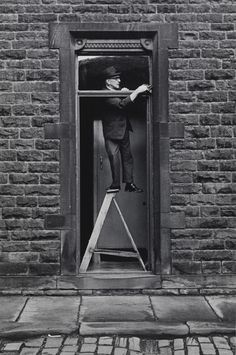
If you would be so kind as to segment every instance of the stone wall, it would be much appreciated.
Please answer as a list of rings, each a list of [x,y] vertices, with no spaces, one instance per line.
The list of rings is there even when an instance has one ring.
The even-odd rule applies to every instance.
[[[44,139],[43,124],[57,122],[59,118],[59,76],[58,51],[49,49],[48,42],[48,23],[53,22],[108,22],[129,23],[133,22],[154,23],[179,23],[179,48],[169,52],[170,122],[185,122],[185,139],[172,139],[170,152],[171,196],[171,211],[184,211],[186,216],[186,228],[182,230],[172,230],[172,274],[235,274],[236,181],[235,131],[236,65],[236,6],[233,0],[140,0],[136,1],[108,0],[24,0],[15,1],[9,0],[0,6],[0,148],[0,206],[2,218],[0,222],[0,275],[58,275],[60,271],[60,244],[59,231],[48,231],[44,229],[44,214],[58,213],[60,204],[59,193],[59,141]]]

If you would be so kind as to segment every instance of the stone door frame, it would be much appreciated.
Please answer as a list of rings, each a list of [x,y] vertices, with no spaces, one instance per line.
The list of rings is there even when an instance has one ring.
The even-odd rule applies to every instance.
[[[120,39],[128,45],[123,44],[123,51],[139,50],[138,45],[146,50],[152,52],[153,83],[152,114],[149,143],[151,145],[150,152],[150,211],[149,216],[150,242],[152,250],[152,271],[150,281],[146,280],[143,285],[139,278],[126,288],[158,287],[159,274],[171,274],[170,241],[170,229],[183,227],[184,217],[182,213],[171,214],[170,209],[169,145],[170,137],[183,137],[184,126],[179,123],[169,123],[168,118],[168,49],[177,47],[177,38],[178,32],[176,24],[115,24],[93,23],[51,23],[50,28],[50,48],[59,50],[60,68],[60,124],[45,124],[45,138],[54,139],[60,139],[60,185],[61,211],[60,215],[47,215],[45,221],[45,228],[50,229],[60,229],[62,244],[62,275],[74,275],[80,278],[79,286],[83,288],[93,288],[91,280],[87,280],[88,275],[78,275],[80,256],[78,238],[80,223],[79,175],[75,173],[80,169],[79,148],[79,139],[76,126],[77,69],[77,53],[83,49],[85,53],[90,53],[97,49],[99,53],[107,53],[108,50],[98,46],[100,41],[109,43],[111,39]],[[94,288],[111,288],[111,281],[106,287],[106,280],[102,283],[97,283]],[[113,54],[114,47],[110,46]]]

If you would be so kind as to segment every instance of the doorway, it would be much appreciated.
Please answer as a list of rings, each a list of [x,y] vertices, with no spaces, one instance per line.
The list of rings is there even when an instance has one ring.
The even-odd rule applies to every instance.
[[[64,23],[50,23],[49,30],[49,44],[50,48],[59,50],[60,94],[60,123],[44,124],[45,138],[60,140],[60,213],[55,215],[49,214],[45,216],[45,228],[60,230],[61,238],[61,274],[70,283],[71,274],[80,289],[90,289],[153,288],[160,287],[160,274],[171,274],[171,228],[185,228],[184,212],[171,212],[170,205],[170,185],[169,160],[170,138],[184,138],[184,123],[169,122],[168,115],[168,63],[169,49],[178,48],[178,29],[177,24],[171,23],[166,24],[118,23],[81,23],[77,22]],[[103,59],[107,56],[130,56],[132,60],[146,55],[150,64],[147,69],[151,69],[150,82],[153,87],[151,99],[147,101],[148,111],[152,113],[146,116],[146,130],[147,168],[147,199],[148,259],[150,274],[127,274],[125,278],[123,273],[98,275],[80,274],[79,269],[81,261],[81,243],[86,244],[86,239],[93,224],[94,204],[94,197],[90,188],[94,188],[92,179],[94,173],[93,158],[87,162],[86,155],[93,156],[93,150],[89,147],[88,152],[81,142],[82,137],[88,148],[88,140],[79,132],[87,122],[80,121],[81,91],[86,89],[78,86],[78,56],[99,56]],[[86,96],[84,91],[83,101],[89,97],[94,99],[101,95],[89,88],[92,94]],[[90,129],[87,133],[89,140],[93,135],[93,126],[90,121]],[[134,80],[142,71],[135,67]],[[79,83],[82,83],[82,76],[79,74]],[[82,156],[84,150],[86,156]],[[88,170],[91,174],[85,174]],[[94,65],[95,71],[99,72]]]
[[[104,84],[98,74],[107,66],[116,64],[122,74],[122,86],[133,90],[143,83],[150,83],[150,64],[148,56],[98,56],[78,57],[79,63],[79,90],[88,93],[78,99],[78,113],[80,117],[80,164],[81,224],[81,258],[85,250],[102,203],[106,193],[106,189],[111,183],[111,175],[109,161],[105,149],[102,127],[102,114],[104,97],[94,94],[94,91],[101,90]],[[130,135],[131,148],[134,160],[134,173],[135,183],[145,191],[141,194],[124,192],[124,184],[115,198],[118,204],[144,262],[147,266],[149,261],[148,208],[148,169],[149,153],[147,148],[148,132],[147,128],[148,110],[147,97],[140,97],[135,103],[130,105],[128,112],[133,131]],[[131,246],[123,224],[113,203],[109,210],[98,241],[98,248],[115,249],[129,251]],[[99,258],[94,258],[89,268],[90,271],[104,271],[109,270],[113,272],[143,270],[137,259],[103,255]]]

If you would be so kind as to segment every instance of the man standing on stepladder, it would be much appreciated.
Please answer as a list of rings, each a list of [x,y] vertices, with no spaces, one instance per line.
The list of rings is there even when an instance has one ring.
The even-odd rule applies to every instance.
[[[151,85],[143,84],[125,98],[113,97],[106,98],[104,102],[104,109],[102,118],[103,130],[106,152],[107,152],[110,164],[112,176],[112,183],[106,192],[110,192],[120,190],[120,156],[121,158],[123,178],[123,183],[125,183],[125,191],[139,193],[144,191],[135,185],[133,177],[133,157],[131,152],[129,135],[129,131],[133,131],[128,117],[127,110],[126,111],[128,105],[132,104],[139,94],[151,91]],[[105,82],[105,89],[110,90],[118,90],[127,91],[128,89],[124,88],[120,89],[120,72],[117,71],[115,67],[112,66],[107,68],[103,71],[103,75]]]

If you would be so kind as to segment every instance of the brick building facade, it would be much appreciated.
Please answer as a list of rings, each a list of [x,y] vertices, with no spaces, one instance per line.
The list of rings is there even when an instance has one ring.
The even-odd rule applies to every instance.
[[[169,146],[170,210],[172,214],[184,213],[184,224],[181,228],[170,227],[169,254],[172,261],[169,270],[161,273],[159,292],[190,292],[195,293],[234,292],[236,268],[235,254],[236,200],[235,196],[236,176],[235,136],[236,108],[235,102],[236,96],[236,6],[232,0],[144,0],[125,2],[121,0],[22,0],[14,1],[10,0],[0,6],[0,148],[0,208],[1,212],[0,253],[0,289],[6,292],[10,289],[21,290],[30,288],[37,292],[50,289],[70,288],[77,289],[72,282],[68,287],[61,281],[61,229],[47,228],[46,216],[61,213],[60,140],[45,137],[45,125],[60,123],[61,106],[59,93],[63,78],[59,71],[60,50],[49,44],[49,24],[87,23],[120,24],[126,26],[132,24],[154,25],[178,24],[178,45],[168,50],[169,106],[169,123],[184,124],[184,137],[171,137]],[[94,289],[91,282],[88,289]]]

